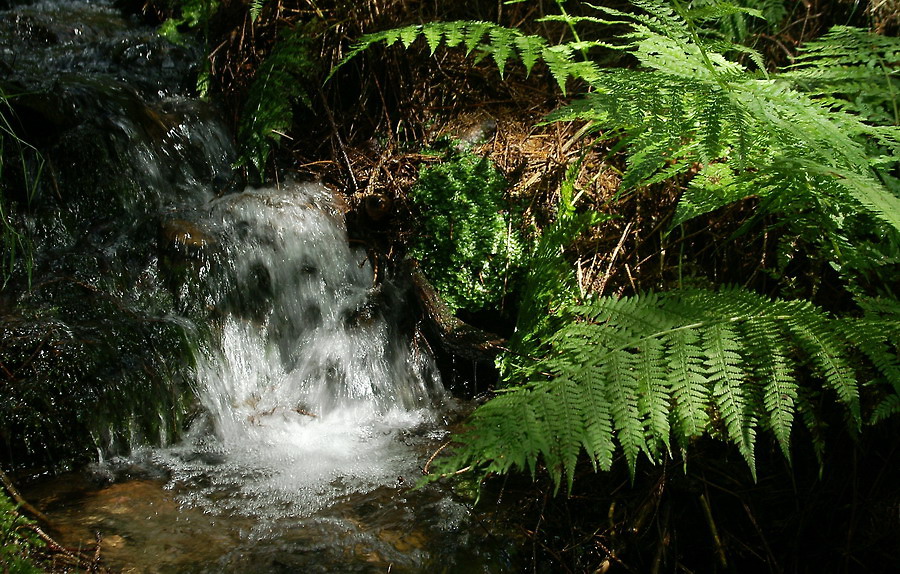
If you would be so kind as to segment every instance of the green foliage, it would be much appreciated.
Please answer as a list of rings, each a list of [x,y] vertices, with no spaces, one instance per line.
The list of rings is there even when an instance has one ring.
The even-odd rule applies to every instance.
[[[0,239],[2,239],[2,254],[0,254],[0,280],[0,287],[5,286],[15,270],[17,263],[22,262],[30,280],[32,258],[30,242],[22,226],[16,223],[19,210],[8,198],[9,192],[16,192],[28,202],[33,197],[40,179],[43,161],[36,149],[18,136],[10,123],[9,116],[13,113],[10,103],[11,96],[0,90],[0,153],[0,211]],[[19,177],[10,177],[10,167],[16,167]],[[24,187],[24,191],[11,188],[17,185]],[[29,158],[37,165],[34,169],[29,164]],[[7,165],[11,161],[17,162],[16,166]]]
[[[0,564],[5,572],[12,574],[37,574],[44,571],[33,562],[30,556],[34,551],[43,547],[44,543],[28,526],[35,523],[19,513],[17,508],[5,493],[0,492]]]
[[[784,74],[804,92],[837,109],[846,110],[873,124],[900,126],[900,69],[900,39],[871,33],[852,27],[836,26],[819,39],[800,46],[798,56]]]
[[[217,0],[178,0],[173,3],[173,10],[179,14],[166,19],[159,28],[159,34],[174,43],[180,44],[184,42],[184,30],[196,31],[200,26],[205,26],[221,5]]]
[[[471,430],[458,438],[463,445],[456,455],[441,462],[439,467],[450,471],[471,465],[483,473],[530,469],[532,473],[542,460],[558,487],[564,478],[571,488],[579,453],[584,452],[597,469],[609,470],[616,452],[622,451],[632,473],[641,454],[654,463],[671,454],[674,447],[687,451],[693,439],[706,435],[734,444],[755,474],[755,450],[759,432],[770,434],[790,461],[793,429],[799,418],[815,432],[823,423],[799,394],[820,392],[842,406],[854,432],[864,424],[860,396],[863,385],[882,398],[874,413],[880,419],[896,406],[900,391],[896,341],[900,341],[900,314],[896,305],[871,304],[862,319],[836,319],[806,301],[773,300],[739,288],[719,290],[687,289],[622,298],[602,297],[559,310],[568,320],[546,343],[539,359],[531,364],[526,384],[504,392],[475,411]]]
[[[252,21],[257,21],[262,12],[266,0],[251,0],[250,5],[250,16]]]
[[[420,234],[411,247],[410,255],[420,261],[423,270],[452,310],[463,309],[474,311],[497,305],[507,291],[509,282],[513,281],[522,261],[524,249],[519,232],[512,224],[510,210],[505,204],[504,193],[508,184],[505,178],[488,159],[465,153],[436,165],[423,167],[418,180],[409,195],[421,215]]]
[[[624,25],[631,29],[614,43],[581,39],[552,46],[543,38],[485,22],[442,22],[412,26],[366,35],[350,50],[344,62],[377,43],[410,45],[422,36],[434,52],[441,44],[492,57],[502,75],[509,59],[518,58],[529,73],[541,59],[564,92],[570,78],[585,82],[592,88],[583,98],[553,113],[550,121],[588,120],[610,137],[619,138],[618,148],[628,151],[628,168],[622,185],[625,189],[648,185],[686,173],[699,164],[726,163],[737,176],[727,194],[718,201],[701,203],[689,196],[688,200],[702,213],[732,200],[788,187],[827,199],[819,202],[823,217],[840,218],[848,213],[867,212],[900,231],[900,199],[881,182],[900,156],[900,127],[871,125],[846,110],[836,109],[829,100],[814,97],[824,88],[806,94],[791,85],[799,79],[799,70],[785,76],[765,74],[761,55],[749,48],[719,39],[703,37],[696,31],[700,21],[722,15],[757,12],[718,2],[719,10],[683,14],[667,3],[652,0],[632,2],[647,12],[629,13],[595,5],[596,17],[555,17],[575,25],[583,22]],[[603,68],[583,56],[587,50],[602,48],[620,51],[637,58],[638,68]],[[802,62],[806,66],[831,69],[842,63],[843,52],[835,55],[814,48]],[[880,40],[870,46],[871,57],[889,63],[896,60],[896,41]],[[875,140],[890,153],[874,157],[867,154],[865,143]],[[745,57],[756,64],[757,71],[727,57],[731,52]],[[857,41],[869,35],[847,33],[846,29],[833,37],[851,37]],[[679,212],[678,221],[697,214],[696,210]],[[772,173],[785,177],[783,181],[772,181]],[[823,76],[807,71],[805,77]],[[845,52],[853,52],[850,41]]]
[[[566,257],[565,248],[587,229],[609,217],[593,212],[577,212],[575,204],[574,181],[581,167],[581,162],[575,162],[568,168],[566,176],[561,186],[556,220],[538,236],[532,248],[526,253],[521,266],[526,272],[519,291],[519,306],[516,327],[509,344],[515,353],[502,354],[498,361],[501,373],[508,380],[519,380],[523,377],[522,369],[528,370],[531,357],[539,356],[544,339],[550,335],[563,324],[556,312],[561,306],[577,301],[580,294],[579,284],[571,264]]]
[[[443,46],[493,60],[502,76],[511,61],[520,61],[529,75],[541,62],[563,92],[578,86],[582,96],[551,114],[547,121],[586,121],[626,157],[621,190],[647,190],[661,182],[686,182],[672,222],[673,227],[742,199],[757,198],[757,215],[774,214],[787,231],[779,253],[782,270],[799,243],[814,246],[815,256],[838,271],[861,308],[857,317],[835,317],[806,300],[768,299],[745,289],[682,289],[623,298],[603,297],[578,304],[571,273],[560,250],[587,224],[562,207],[558,222],[543,235],[529,263],[517,333],[510,345],[516,356],[502,359],[507,383],[518,384],[476,410],[456,452],[438,465],[447,474],[468,467],[485,474],[546,467],[554,483],[571,485],[579,457],[586,455],[596,468],[608,470],[620,451],[633,472],[641,455],[656,463],[704,435],[734,444],[754,473],[759,436],[771,437],[790,461],[795,425],[804,424],[817,451],[822,450],[822,400],[841,406],[852,432],[900,412],[898,377],[896,266],[900,259],[900,188],[895,177],[900,157],[897,93],[898,40],[840,26],[804,49],[789,69],[769,72],[760,52],[735,42],[747,38],[752,18],[764,18],[772,25],[784,15],[774,3],[691,3],[633,0],[633,13],[582,2],[583,15],[562,14],[544,19],[568,25],[572,40],[554,44],[541,37],[487,22],[467,21],[428,23],[363,36],[344,61],[377,44],[410,46],[422,37],[433,52]],[[593,40],[578,33],[589,23],[591,29],[626,29],[618,37]],[[630,67],[601,67],[599,54],[621,54]]]
[[[714,33],[729,42],[743,43],[748,40],[758,31],[773,32],[787,14],[787,9],[783,0],[737,0],[732,3],[724,3],[717,0],[695,0],[690,3],[691,8],[688,14],[689,19],[702,24],[708,22]]]
[[[238,137],[244,149],[239,164],[253,164],[259,172],[263,173],[269,153],[293,123],[295,106],[300,105],[312,110],[312,98],[314,94],[308,91],[307,86],[311,85],[319,67],[312,43],[302,28],[287,30],[275,45],[272,51],[260,67],[249,90],[238,132]]]
[[[159,26],[158,34],[175,44],[185,44],[188,35],[195,35],[202,30],[204,42],[208,40],[208,26],[210,21],[217,12],[221,3],[217,0],[172,0],[170,5],[175,15],[168,18]],[[211,74],[209,60],[204,58],[198,73],[197,84],[197,89],[201,97],[205,97],[208,93]]]

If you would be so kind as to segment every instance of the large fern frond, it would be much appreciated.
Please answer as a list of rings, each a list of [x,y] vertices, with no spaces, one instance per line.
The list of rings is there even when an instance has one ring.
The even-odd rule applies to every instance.
[[[860,389],[873,372],[892,384],[897,383],[896,345],[891,346],[898,328],[894,308],[869,313],[856,324],[867,326],[862,332],[807,302],[770,299],[741,288],[717,290],[687,289],[624,298],[602,297],[566,309],[570,320],[550,339],[541,358],[531,365],[527,384],[507,391],[477,409],[455,455],[442,463],[444,471],[469,466],[488,471],[535,468],[542,460],[555,484],[571,483],[577,453],[586,456],[597,469],[609,469],[616,451],[621,451],[633,473],[641,453],[655,463],[670,455],[673,441],[686,450],[697,436],[706,435],[734,444],[755,474],[755,451],[760,431],[772,437],[790,459],[793,428],[799,417],[811,431],[818,431],[820,423],[808,396],[813,393],[829,396],[845,409],[854,428],[861,424]],[[896,389],[888,385],[881,410],[887,413],[896,407]],[[504,437],[510,417],[530,416],[526,434],[521,424]],[[796,378],[810,364],[818,384]],[[852,357],[861,352],[870,359],[864,365]]]
[[[419,38],[424,38],[433,52],[441,46],[456,47],[494,60],[502,75],[509,60],[520,60],[529,74],[540,59],[565,93],[569,78],[581,79],[592,87],[585,97],[551,114],[550,120],[584,119],[595,123],[605,134],[622,139],[617,149],[628,149],[628,169],[622,184],[624,188],[651,184],[691,170],[696,164],[726,163],[749,182],[746,186],[732,187],[728,198],[755,194],[754,175],[767,173],[767,165],[787,160],[795,166],[791,179],[817,178],[826,184],[811,191],[832,196],[827,205],[838,204],[869,213],[900,231],[900,199],[883,185],[872,171],[880,167],[899,151],[900,132],[896,126],[874,125],[852,112],[860,107],[834,105],[834,82],[843,77],[836,71],[869,36],[848,28],[835,29],[827,41],[811,46],[789,73],[763,77],[762,57],[751,49],[698,33],[698,22],[735,15],[762,16],[761,12],[731,4],[709,2],[685,11],[661,0],[633,0],[640,12],[626,12],[603,6],[585,5],[597,11],[597,16],[572,16],[565,14],[552,18],[574,27],[586,21],[596,24],[626,25],[631,29],[612,42],[577,40],[553,45],[541,37],[486,22],[461,21],[421,24],[362,36],[341,63],[377,44],[409,46]],[[877,62],[883,78],[879,94],[894,94],[895,72],[889,65],[896,59],[896,41],[875,40],[866,47],[865,65]],[[637,69],[603,68],[585,54],[601,47],[631,54],[640,63]],[[869,154],[864,145],[873,140],[886,149],[882,160]],[[755,63],[755,72],[727,55],[735,52]],[[691,210],[682,210],[682,218],[706,203],[694,200]],[[831,46],[843,41],[842,51]],[[891,95],[897,113],[897,96]]]

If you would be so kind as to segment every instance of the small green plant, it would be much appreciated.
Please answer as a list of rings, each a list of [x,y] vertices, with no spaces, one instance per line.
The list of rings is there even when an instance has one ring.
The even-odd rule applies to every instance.
[[[173,3],[173,9],[177,12],[177,16],[170,17],[163,22],[159,29],[159,34],[174,43],[184,43],[184,29],[194,31],[201,26],[205,26],[219,7],[219,2],[215,0],[180,0]]]
[[[187,34],[194,35],[202,30],[204,42],[208,42],[208,26],[211,19],[216,13],[220,6],[219,0],[173,0],[170,6],[173,11],[173,15],[165,20],[160,26],[158,32],[161,36],[175,44],[185,44]],[[196,83],[197,91],[201,97],[205,97],[209,92],[211,76],[210,63],[209,58],[204,58],[201,62]]]
[[[488,159],[465,153],[437,165],[424,167],[409,196],[419,211],[421,232],[412,245],[410,255],[419,261],[425,274],[433,283],[451,309],[475,311],[496,306],[514,281],[524,255],[523,241],[517,228],[513,226],[510,210],[504,198],[508,182]]]
[[[44,571],[35,564],[32,558],[33,553],[44,546],[43,542],[29,527],[35,523],[22,515],[5,493],[0,492],[0,566],[4,573],[15,574],[38,574]]]
[[[244,150],[239,163],[253,165],[261,175],[264,171],[269,154],[293,124],[296,106],[300,106],[309,110],[313,108],[312,98],[316,95],[307,88],[314,84],[319,68],[312,41],[304,27],[285,31],[257,72],[248,94],[237,136]]]

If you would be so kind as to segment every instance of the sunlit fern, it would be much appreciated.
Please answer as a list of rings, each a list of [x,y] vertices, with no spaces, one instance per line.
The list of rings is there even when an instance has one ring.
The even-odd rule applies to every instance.
[[[688,447],[696,437],[709,436],[734,444],[755,474],[758,437],[770,435],[790,461],[795,426],[802,421],[817,453],[824,448],[817,397],[828,397],[843,408],[853,428],[900,413],[900,379],[897,356],[900,331],[896,299],[863,301],[861,318],[836,318],[806,301],[773,300],[739,288],[716,290],[683,289],[624,298],[604,297],[577,304],[561,270],[560,247],[584,225],[564,217],[543,236],[547,250],[536,249],[521,306],[527,313],[512,340],[515,357],[506,356],[504,374],[513,386],[477,409],[454,454],[436,464],[436,476],[466,468],[486,473],[545,467],[556,485],[571,484],[579,458],[586,455],[596,469],[609,469],[620,451],[633,473],[641,455],[656,463]],[[896,74],[888,64],[873,67],[885,80],[867,85],[864,99],[847,100],[845,77],[840,74],[856,43],[866,43],[866,32],[837,29],[822,42],[845,42],[840,51],[811,46],[786,73],[767,72],[761,54],[704,28],[704,23],[731,16],[752,17],[761,13],[725,2],[708,2],[693,10],[654,0],[634,0],[634,14],[584,3],[592,15],[549,17],[575,30],[582,25],[627,27],[627,32],[609,40],[577,39],[559,44],[488,22],[443,22],[412,26],[366,35],[348,52],[345,62],[376,44],[409,46],[423,38],[433,54],[440,47],[459,48],[479,59],[490,58],[503,76],[511,62],[520,62],[530,75],[540,61],[565,94],[579,87],[581,96],[550,115],[549,121],[585,120],[627,156],[622,190],[644,188],[677,176],[690,181],[679,202],[673,226],[749,196],[760,198],[759,209],[801,217],[805,226],[817,222],[822,241],[834,245],[835,267],[846,264],[854,242],[847,232],[848,220],[858,220],[896,249],[900,220],[900,199],[890,174],[900,157],[900,131],[889,120]],[[896,62],[896,41],[878,39],[867,44],[866,62]],[[629,67],[602,68],[592,56],[610,50],[634,59]]]
[[[633,473],[641,454],[654,463],[689,447],[693,439],[707,434],[735,445],[755,475],[758,434],[769,433],[790,461],[795,427],[800,418],[815,438],[819,433],[819,413],[806,397],[820,392],[842,406],[853,429],[859,429],[864,422],[860,398],[861,386],[880,398],[875,416],[884,418],[896,411],[900,389],[896,341],[900,341],[900,308],[873,302],[870,312],[858,320],[836,319],[806,301],[773,300],[736,287],[718,290],[688,289],[623,298],[601,297],[562,310],[569,319],[546,343],[538,360],[532,363],[526,384],[503,392],[474,412],[470,430],[457,438],[462,445],[453,456],[438,463],[438,473],[468,467],[483,473],[534,470],[543,463],[557,487],[565,480],[570,488],[579,458],[585,453],[596,469],[608,470],[620,451]],[[870,360],[860,362],[860,352]]]
[[[581,98],[550,115],[550,120],[587,120],[626,151],[628,167],[622,188],[644,186],[718,163],[725,163],[736,176],[730,189],[718,188],[718,196],[688,192],[685,199],[691,207],[680,211],[676,222],[772,187],[772,172],[787,178],[777,184],[828,197],[826,217],[841,217],[846,210],[867,212],[900,231],[900,199],[882,183],[884,172],[895,166],[900,153],[900,129],[895,125],[872,125],[848,106],[838,107],[824,82],[849,50],[832,54],[821,49],[811,50],[788,75],[765,74],[761,55],[750,48],[698,33],[698,20],[737,14],[758,15],[756,11],[722,2],[699,11],[681,13],[667,3],[651,0],[636,0],[632,3],[644,11],[632,14],[594,5],[596,16],[557,16],[550,19],[576,26],[582,23],[625,25],[631,30],[611,42],[584,39],[554,45],[541,37],[491,23],[475,21],[438,22],[393,29],[363,36],[345,57],[344,63],[375,44],[410,46],[422,37],[433,53],[440,47],[458,47],[477,58],[491,57],[502,76],[510,61],[520,60],[529,74],[541,60],[564,92],[574,78],[590,86]],[[639,65],[633,68],[604,68],[584,55],[596,50],[615,50],[635,57]],[[888,64],[896,59],[896,42],[881,40],[870,45],[870,52]],[[885,153],[871,156],[865,144],[876,141]],[[842,29],[832,33],[834,38],[867,36]],[[893,81],[866,91],[881,90],[890,100]],[[736,55],[755,64],[752,69],[728,56]],[[878,72],[890,76],[895,73],[884,68]]]

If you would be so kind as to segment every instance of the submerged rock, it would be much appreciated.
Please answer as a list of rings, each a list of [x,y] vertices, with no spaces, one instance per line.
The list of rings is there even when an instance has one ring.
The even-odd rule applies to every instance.
[[[173,219],[162,222],[161,231],[164,248],[179,252],[188,252],[199,251],[215,243],[215,239],[210,232],[202,228],[198,223],[184,220],[185,219]]]

